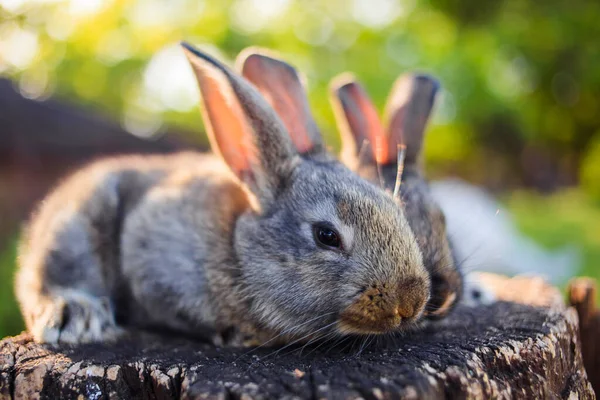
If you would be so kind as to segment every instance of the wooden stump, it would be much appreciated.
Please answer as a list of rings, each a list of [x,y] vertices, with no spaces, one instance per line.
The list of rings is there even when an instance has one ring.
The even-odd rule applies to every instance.
[[[594,280],[587,278],[578,278],[571,281],[568,288],[569,304],[575,307],[579,318],[581,343],[584,365],[592,385],[595,391],[600,390],[600,347],[598,343],[600,339],[600,311],[596,306],[596,284]]]
[[[596,398],[583,368],[578,335],[578,318],[575,310],[550,301],[550,307],[538,307],[510,302],[502,302],[476,308],[461,307],[445,321],[428,327],[423,331],[394,338],[384,343],[362,347],[358,341],[353,346],[350,340],[335,347],[330,344],[289,347],[278,352],[274,349],[243,350],[216,348],[207,344],[134,332],[131,338],[112,345],[95,344],[61,349],[36,344],[25,334],[0,341],[0,398],[157,398],[361,398],[365,399],[402,398]],[[508,280],[501,285],[511,285]]]

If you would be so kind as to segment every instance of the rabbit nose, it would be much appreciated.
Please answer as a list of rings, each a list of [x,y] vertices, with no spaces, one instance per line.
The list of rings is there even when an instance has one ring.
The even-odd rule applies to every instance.
[[[407,319],[412,318],[415,314],[415,309],[416,308],[411,305],[407,304],[405,304],[398,306],[394,311],[394,315],[400,316],[403,319]]]
[[[396,310],[402,319],[413,319],[422,313],[428,300],[429,300],[428,287],[426,283],[419,279],[409,279],[400,283],[397,288],[397,298],[398,304]]]
[[[340,314],[340,320],[338,327],[343,333],[383,333],[396,329],[404,321],[412,320],[421,315],[429,296],[426,283],[414,280],[406,280],[395,285],[385,284],[374,284],[364,290],[358,298]]]

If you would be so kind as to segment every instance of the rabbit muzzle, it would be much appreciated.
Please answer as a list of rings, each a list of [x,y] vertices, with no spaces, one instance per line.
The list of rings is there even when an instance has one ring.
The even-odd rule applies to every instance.
[[[395,284],[385,283],[374,283],[364,289],[359,295],[340,315],[337,328],[342,334],[381,334],[397,330],[408,323],[417,321],[423,314],[429,296],[427,283],[419,278],[411,278]]]

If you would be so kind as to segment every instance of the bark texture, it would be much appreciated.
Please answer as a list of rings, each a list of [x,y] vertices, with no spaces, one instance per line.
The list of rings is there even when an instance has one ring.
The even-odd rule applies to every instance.
[[[68,348],[54,348],[33,343],[27,333],[0,341],[0,399],[59,398],[120,399],[141,398],[223,398],[351,398],[355,399],[416,398],[534,398],[594,399],[595,395],[584,370],[579,341],[577,311],[562,305],[538,307],[512,302],[499,302],[492,305],[475,308],[460,307],[451,317],[422,331],[365,346],[349,340],[336,346],[330,343],[290,347],[281,350],[262,348],[251,350],[224,349],[182,338],[171,338],[143,333],[132,333],[131,338],[112,345],[91,344]]]
[[[569,304],[573,306],[577,310],[580,327],[581,346],[582,350],[584,365],[591,383],[595,391],[600,390],[600,347],[598,344],[600,336],[600,311],[596,306],[596,300],[597,296],[596,283],[593,279],[587,278],[576,278],[571,281],[568,288]]]

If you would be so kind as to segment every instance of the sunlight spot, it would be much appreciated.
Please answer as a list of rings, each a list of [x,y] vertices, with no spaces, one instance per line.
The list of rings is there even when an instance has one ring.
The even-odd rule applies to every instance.
[[[413,7],[412,1],[386,0],[353,0],[352,7],[352,12],[355,19],[357,21],[363,25],[376,29],[383,28],[395,21],[399,17],[408,13]]]
[[[294,32],[299,39],[304,42],[311,45],[316,46],[322,45],[328,42],[332,35],[334,30],[334,23],[328,16],[315,10],[311,10],[306,12],[303,16],[295,21],[294,28]]]
[[[75,30],[76,22],[75,18],[71,18],[66,10],[62,8],[57,8],[47,20],[46,23],[46,31],[51,38],[57,41],[63,41],[67,39]]]
[[[289,0],[237,0],[231,8],[230,15],[233,28],[245,33],[251,34],[257,32],[262,29],[267,28],[269,23],[284,13],[287,9],[289,4]]]
[[[103,35],[103,37],[99,40],[97,50],[97,56],[103,63],[111,65],[127,59],[132,56],[134,47],[132,43],[132,34],[127,28],[121,28],[110,31]]]
[[[201,0],[137,0],[127,9],[127,16],[132,25],[139,28],[172,26],[176,27],[195,25],[205,8],[205,1]]]
[[[38,40],[38,36],[33,32],[27,29],[23,29],[13,22],[9,24],[4,24],[0,26],[0,65],[5,63],[5,66],[15,68],[21,70],[25,68],[31,64],[37,55],[39,45]]]
[[[42,100],[48,97],[51,93],[49,81],[49,75],[47,66],[39,65],[34,68],[24,71],[19,80],[19,90],[22,96],[32,99]]]
[[[0,0],[0,7],[9,12],[13,13],[17,13],[22,12],[26,8],[33,5],[50,4],[63,2],[66,0]]]
[[[0,0],[0,7],[7,11],[11,13],[17,13],[30,1],[26,0]]]
[[[146,138],[154,137],[162,129],[162,118],[158,115],[154,113],[151,113],[133,106],[126,109],[122,121],[122,127],[132,134],[139,137]]]
[[[153,99],[157,100],[162,106],[163,110],[174,110],[183,112],[188,111],[197,105],[199,101],[199,93],[194,75],[184,54],[179,44],[174,44],[160,50],[151,60],[144,71],[143,82],[146,95]]]
[[[110,1],[106,0],[70,0],[69,9],[69,14],[73,16],[86,16],[95,14],[99,12],[103,8],[109,5]]]

